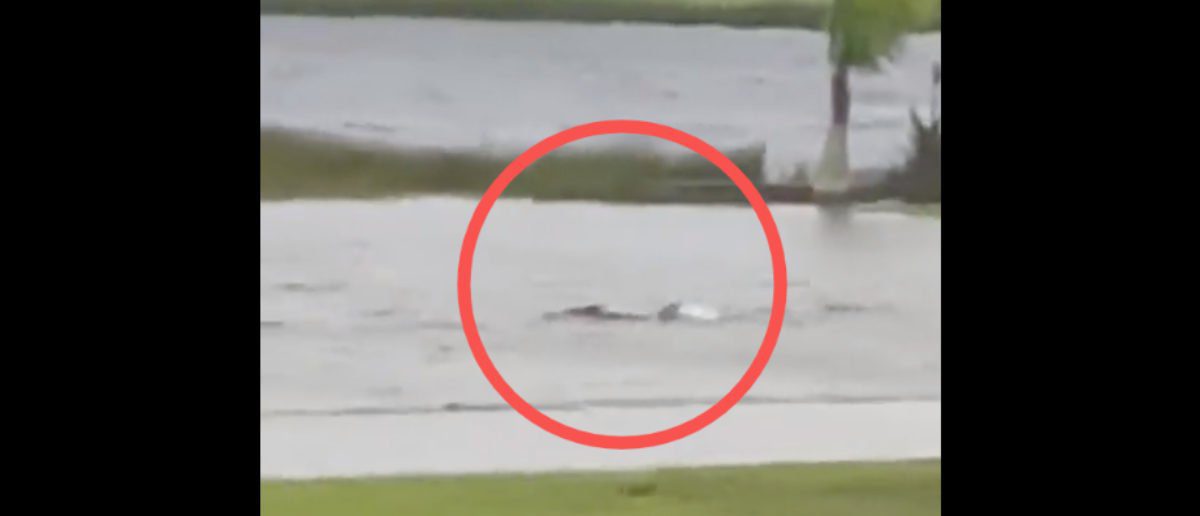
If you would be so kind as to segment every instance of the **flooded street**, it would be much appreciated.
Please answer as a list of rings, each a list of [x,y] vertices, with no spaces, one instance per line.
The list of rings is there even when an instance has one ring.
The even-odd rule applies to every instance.
[[[266,16],[261,18],[261,120],[264,125],[319,130],[344,136],[393,144],[468,148],[487,147],[515,153],[566,127],[603,119],[632,118],[668,124],[701,138],[726,152],[748,145],[766,146],[768,177],[779,179],[818,156],[829,119],[829,73],[826,35],[810,30],[738,29],[710,26],[682,27],[640,24],[593,25],[538,22],[497,22],[376,17],[352,19]],[[857,168],[887,166],[901,159],[907,147],[910,107],[928,114],[931,63],[940,60],[940,34],[910,36],[899,58],[879,72],[852,77],[851,164]],[[623,143],[638,146],[656,145],[651,139],[637,137]]]
[[[772,360],[742,403],[710,428],[669,446],[617,453],[581,447],[547,434],[515,414],[487,383],[471,356],[460,322],[456,289],[460,246],[477,198],[424,197],[389,201],[294,201],[261,203],[261,474],[265,477],[310,477],[398,473],[520,471],[825,460],[865,460],[940,456],[941,342],[941,221],[937,218],[862,212],[834,224],[810,206],[772,205],[788,260],[787,317]],[[599,119],[635,118],[673,125],[727,151],[748,145],[766,145],[768,174],[777,179],[817,156],[823,142],[829,110],[826,38],[822,33],[794,30],[377,18],[261,17],[261,123],[395,145],[501,149],[514,155],[555,131]],[[544,203],[503,199],[494,207],[479,240],[473,275],[474,308],[482,339],[498,369],[522,397],[552,417],[591,432],[629,434],[661,430],[702,412],[740,379],[762,341],[770,308],[772,279],[766,239],[752,209],[736,206],[633,206],[582,202]],[[878,74],[854,76],[850,153],[854,167],[884,166],[898,161],[907,149],[909,107],[928,112],[930,63],[940,59],[940,35],[910,37],[902,57]],[[594,303],[647,314],[677,300],[702,305],[722,314],[718,322],[545,321],[544,313]],[[657,145],[645,137],[616,142],[632,146]]]
[[[765,237],[750,209],[729,207],[640,207],[593,204],[500,201],[485,226],[476,255],[473,295],[482,337],[494,361],[511,384],[535,406],[559,412],[564,422],[590,407],[694,406],[696,413],[729,390],[744,371],[762,339],[770,306],[771,278]],[[333,416],[358,413],[423,413],[432,411],[506,409],[474,364],[460,326],[455,288],[459,246],[474,204],[468,199],[430,198],[387,202],[299,202],[262,205],[262,417]],[[777,207],[773,209],[783,235],[790,276],[788,315],[774,358],[747,403],[845,403],[887,400],[927,400],[940,398],[940,221],[889,214],[860,214],[849,227],[827,227],[809,207]],[[675,300],[702,303],[734,318],[717,323],[601,322],[543,321],[543,313],[595,302],[647,313]]]

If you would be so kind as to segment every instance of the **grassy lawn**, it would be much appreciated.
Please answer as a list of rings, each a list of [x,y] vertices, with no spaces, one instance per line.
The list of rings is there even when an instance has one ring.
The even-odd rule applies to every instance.
[[[353,144],[284,131],[263,129],[260,134],[260,197],[264,200],[331,198],[356,199],[398,197],[428,194],[458,194],[476,196],[481,194],[518,153],[454,152],[425,149],[385,149]],[[679,159],[620,151],[571,152],[561,149],[543,157],[521,174],[505,192],[505,196],[550,200],[591,200],[611,202],[655,202],[661,200],[668,182],[724,178],[720,170],[700,156],[692,155]],[[754,181],[761,170],[762,148],[753,148],[725,153]]]
[[[627,21],[685,24],[718,24],[734,26],[757,26],[823,28],[832,0],[260,0],[260,13],[267,14],[350,16],[381,15],[428,16],[506,20],[550,20],[592,22]],[[940,28],[939,20],[931,25],[930,29]]]
[[[754,515],[797,514],[816,516],[856,515],[925,516],[941,514],[940,460],[877,464],[807,464],[661,470],[649,472],[392,478],[298,482],[265,481],[261,485],[261,515],[494,515],[530,516],[543,515]]]

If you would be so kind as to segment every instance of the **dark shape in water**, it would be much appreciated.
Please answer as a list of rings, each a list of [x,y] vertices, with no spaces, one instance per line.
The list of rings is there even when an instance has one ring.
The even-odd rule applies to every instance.
[[[827,303],[823,305],[824,311],[832,313],[849,313],[866,311],[868,307],[862,305],[851,303]]]
[[[668,305],[660,310],[657,314],[657,318],[661,321],[670,321],[679,319],[681,316],[682,303],[676,302]]]
[[[650,316],[642,314],[629,313],[612,311],[602,305],[596,304],[571,308],[557,312],[547,313],[543,317],[548,320],[555,320],[575,318],[594,320],[649,320]]]
[[[602,321],[642,321],[655,319],[665,322],[677,320],[683,317],[681,313],[682,303],[676,302],[668,305],[658,311],[655,315],[614,311],[607,308],[603,305],[595,304],[570,308],[557,312],[546,313],[543,318],[547,320],[578,319]]]

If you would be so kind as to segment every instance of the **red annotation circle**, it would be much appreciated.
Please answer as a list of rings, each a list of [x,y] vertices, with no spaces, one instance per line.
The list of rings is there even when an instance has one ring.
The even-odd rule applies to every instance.
[[[483,195],[469,223],[461,250],[458,272],[458,299],[462,325],[473,356],[486,378],[501,397],[521,415],[542,429],[564,439],[588,446],[612,449],[632,449],[658,446],[689,436],[717,420],[738,403],[758,379],[769,361],[780,334],[785,312],[787,288],[785,259],[780,236],[775,222],[763,198],[745,174],[730,160],[716,149],[696,137],[668,126],[644,121],[628,120],[612,120],[589,123],[568,129],[544,139],[520,155],[505,168]],[[771,256],[773,276],[773,297],[769,321],[761,346],[746,372],[724,397],[700,414],[678,425],[656,432],[638,435],[610,435],[587,432],[564,424],[548,416],[528,403],[507,383],[491,361],[479,334],[472,306],[471,283],[473,258],[478,238],[490,210],[509,184],[531,164],[556,148],[584,138],[608,134],[631,134],[651,136],[671,141],[700,154],[721,169],[741,191],[757,215],[766,237]]]

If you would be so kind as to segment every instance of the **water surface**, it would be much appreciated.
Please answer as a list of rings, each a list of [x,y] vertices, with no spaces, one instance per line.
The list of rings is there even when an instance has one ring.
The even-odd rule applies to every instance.
[[[764,335],[771,292],[770,262],[764,235],[751,209],[739,207],[620,206],[586,203],[539,203],[502,200],[495,206],[480,238],[474,266],[474,303],[482,337],[501,372],[523,397],[567,422],[590,409],[694,406],[697,412],[722,395],[741,377]],[[460,326],[456,294],[456,274],[460,245],[475,202],[469,199],[427,198],[397,201],[263,203],[261,208],[262,418],[326,418],[354,414],[414,414],[448,411],[507,410],[474,364]],[[788,316],[773,359],[746,403],[844,403],[940,399],[940,220],[882,213],[859,213],[847,224],[827,224],[811,206],[772,207],[783,237],[789,272]],[[580,304],[605,303],[632,310],[651,311],[675,299],[703,303],[740,318],[716,324],[543,322],[542,313]]]
[[[746,145],[765,145],[768,177],[781,178],[819,155],[829,117],[829,73],[826,35],[815,31],[636,24],[583,24],[540,22],[501,22],[385,17],[345,18],[262,16],[260,49],[261,121],[265,125],[318,130],[359,139],[405,145],[500,149],[513,154],[562,129],[594,120],[633,118],[668,124],[698,136],[727,152]],[[911,36],[898,60],[878,72],[852,77],[851,155],[854,168],[895,164],[907,150],[910,106],[926,114],[931,97],[930,63],[940,60],[940,34]],[[653,139],[630,137],[622,145],[654,146]]]

